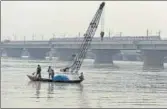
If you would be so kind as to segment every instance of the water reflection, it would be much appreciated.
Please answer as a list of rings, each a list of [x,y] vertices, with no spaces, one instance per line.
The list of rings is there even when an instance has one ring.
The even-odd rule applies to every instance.
[[[57,92],[61,90],[69,91],[72,96],[73,95],[78,95],[76,99],[79,101],[76,102],[80,108],[86,107],[87,108],[91,107],[89,105],[88,96],[86,94],[86,90],[84,90],[84,86],[81,82],[81,84],[70,84],[58,83],[54,83],[50,82],[46,83],[40,82],[35,82],[31,81],[27,84],[30,85],[31,85],[34,90],[35,88],[35,95],[36,97],[34,98],[40,99],[42,94],[43,95],[45,95],[45,93],[43,93],[41,94],[41,85],[44,88],[46,85],[46,89],[47,93],[46,91],[47,96],[46,97],[48,101],[53,100],[53,98],[56,98],[56,93],[53,92],[55,91]],[[76,91],[71,93],[70,89],[71,90],[75,89],[74,90]],[[69,98],[72,100],[75,98]]]
[[[113,69],[117,70],[121,68],[117,65],[115,64],[94,64],[93,67],[95,68],[99,68],[97,69],[101,68],[105,68],[106,70],[106,68]]]
[[[54,91],[54,83],[49,82],[48,84],[48,88],[47,99],[49,100],[53,98],[55,97],[53,97]]]
[[[28,85],[32,85],[32,87],[36,89],[36,93],[35,94],[37,99],[41,98],[40,97],[41,84],[42,83],[38,81],[34,82],[30,81],[28,84]]]
[[[67,83],[52,83],[55,84],[55,88],[53,89],[58,90],[67,90],[67,88],[71,85]]]
[[[79,99],[80,103],[79,101],[79,107],[81,108],[85,107],[83,108],[90,108],[89,103],[89,102],[88,98],[86,94],[86,90],[84,90],[84,85],[82,84],[77,84],[77,85],[79,89]]]
[[[48,100],[55,97],[53,97],[54,91],[54,83],[49,82],[47,83],[42,82],[38,81],[34,82],[36,81],[32,82],[34,81],[30,81],[28,84],[28,85],[32,85],[32,86],[36,91],[35,90],[36,93],[35,94],[37,99],[41,98],[40,97],[41,92],[40,94],[41,90],[41,84],[45,86],[46,85],[48,85],[47,92],[47,98]]]
[[[40,98],[40,94],[41,84],[40,82],[36,82],[36,94],[37,98]]]
[[[50,83],[52,82],[48,83],[48,94],[53,94],[54,88],[54,83]]]

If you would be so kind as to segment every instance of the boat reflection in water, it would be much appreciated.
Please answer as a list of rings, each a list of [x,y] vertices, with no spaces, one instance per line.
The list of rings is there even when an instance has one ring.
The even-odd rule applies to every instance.
[[[41,83],[37,81],[35,82],[30,81],[28,84],[28,85],[32,85],[32,87],[36,89],[36,93],[35,94],[37,99],[41,98],[40,97],[41,84]]]
[[[33,89],[35,89],[35,94],[32,94],[36,96],[35,98],[39,100],[42,100],[46,98],[46,101],[53,102],[54,102],[54,106],[55,105],[57,102],[59,106],[62,103],[65,105],[66,105],[66,102],[62,102],[63,101],[68,101],[69,104],[69,102],[76,103],[77,103],[78,107],[81,108],[85,107],[89,108],[87,97],[85,94],[84,87],[84,85],[82,84],[69,84],[61,83],[57,83],[47,82],[49,83],[37,81],[33,82],[35,81],[30,81],[28,84],[28,86],[32,86]],[[56,103],[55,102],[56,99]],[[57,107],[59,107],[58,105]],[[75,101],[76,100],[78,101]]]

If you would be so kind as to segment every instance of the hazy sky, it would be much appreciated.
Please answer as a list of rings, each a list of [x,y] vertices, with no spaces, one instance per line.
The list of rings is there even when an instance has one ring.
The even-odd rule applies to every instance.
[[[35,33],[35,39],[42,39],[41,35],[44,35],[44,39],[48,39],[51,38],[53,33],[57,35],[54,37],[64,37],[64,33],[67,36],[73,36],[71,37],[77,36],[79,32],[83,35],[88,27],[88,26],[101,2],[99,1],[2,1],[1,4],[1,40],[8,39],[14,39],[13,33],[17,36],[17,40],[23,40],[25,35],[27,40],[32,40],[32,34]],[[105,34],[108,35],[109,29],[113,35],[117,35],[120,32],[124,33],[121,35],[146,35],[146,29],[148,28],[151,32],[152,35],[156,35],[159,30],[161,30],[161,34],[162,38],[167,38],[167,1],[143,1],[145,2],[139,1],[106,1],[104,12],[104,23]],[[97,31],[95,37],[99,37],[100,29],[100,24]]]

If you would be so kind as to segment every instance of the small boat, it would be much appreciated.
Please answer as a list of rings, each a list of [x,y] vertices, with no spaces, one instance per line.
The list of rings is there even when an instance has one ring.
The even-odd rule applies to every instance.
[[[76,80],[62,81],[55,81],[51,79],[43,78],[38,78],[34,76],[30,75],[27,75],[30,80],[33,81],[38,81],[47,82],[51,82],[64,83],[80,83],[84,80]]]

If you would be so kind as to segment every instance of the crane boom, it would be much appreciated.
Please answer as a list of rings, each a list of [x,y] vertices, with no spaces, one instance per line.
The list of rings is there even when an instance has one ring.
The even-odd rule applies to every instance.
[[[96,31],[99,24],[100,19],[103,9],[105,5],[105,4],[103,1],[100,5],[100,6],[97,11],[90,24],[85,34],[84,35],[84,39],[80,47],[78,54],[75,55],[77,56],[75,56],[73,64],[69,67],[67,68],[69,69],[71,73],[78,73],[79,69],[80,69],[84,59],[85,59],[86,53],[87,55],[88,48],[89,48],[91,43]]]

